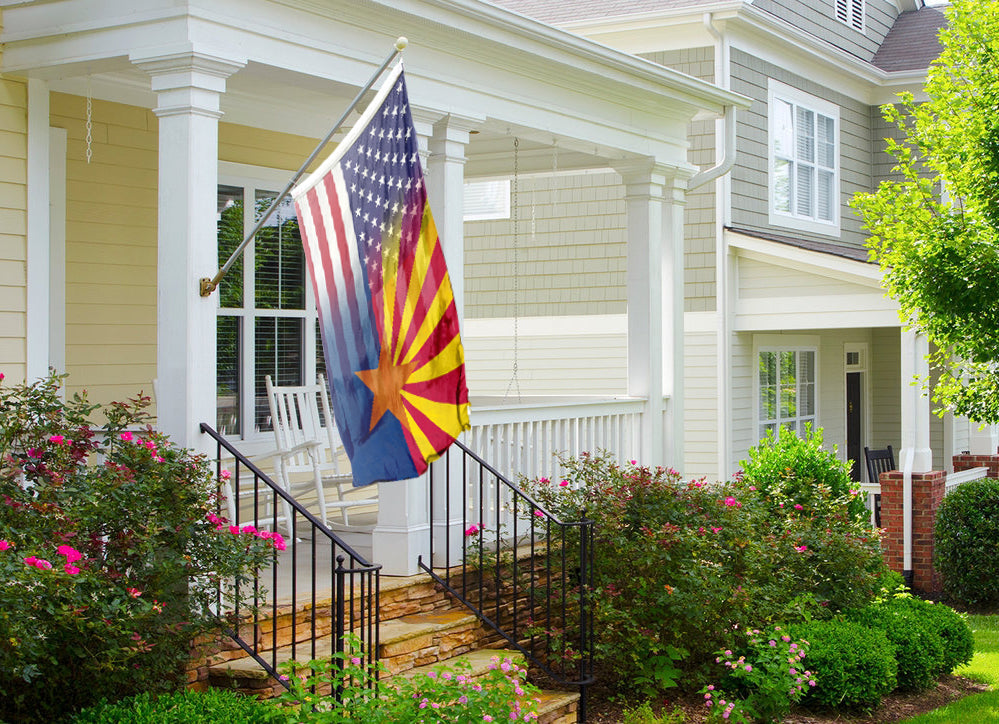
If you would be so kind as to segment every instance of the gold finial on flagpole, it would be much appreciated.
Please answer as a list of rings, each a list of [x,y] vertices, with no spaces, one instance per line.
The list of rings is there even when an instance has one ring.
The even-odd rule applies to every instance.
[[[398,51],[402,51],[408,46],[408,40],[405,36],[401,36],[396,39],[395,47]]]

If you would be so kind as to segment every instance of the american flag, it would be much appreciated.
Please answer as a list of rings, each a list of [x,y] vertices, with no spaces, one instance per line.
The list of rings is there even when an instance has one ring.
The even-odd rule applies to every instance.
[[[319,169],[293,191],[307,262],[314,287],[335,419],[351,463],[355,486],[416,477],[468,427],[468,398],[457,312],[441,246],[430,211],[401,63],[396,66],[355,126]]]

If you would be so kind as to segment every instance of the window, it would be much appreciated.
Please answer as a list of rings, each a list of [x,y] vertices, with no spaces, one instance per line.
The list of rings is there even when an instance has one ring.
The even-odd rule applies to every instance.
[[[760,349],[758,353],[758,396],[759,438],[763,439],[770,430],[778,436],[787,432],[801,434],[806,423],[814,425],[816,417],[816,351],[812,349]]]
[[[475,221],[499,219],[509,219],[511,211],[510,186],[510,179],[500,179],[498,180],[465,182],[464,187],[464,221]]]
[[[322,372],[322,353],[317,330],[311,284],[307,283],[304,254],[292,201],[288,198],[276,210],[219,285],[219,304],[217,323],[217,363],[218,429],[225,434],[246,437],[271,429],[264,380],[269,374],[277,385],[296,385],[315,379],[317,368]],[[220,264],[224,263],[277,195],[286,182],[275,179],[233,182],[218,186],[217,224]]]
[[[865,0],[834,0],[836,19],[850,26],[860,32],[864,32],[865,26]]]
[[[771,81],[769,101],[770,163],[770,220],[772,224],[828,234],[838,233],[839,217],[838,146],[838,107],[775,81]]]

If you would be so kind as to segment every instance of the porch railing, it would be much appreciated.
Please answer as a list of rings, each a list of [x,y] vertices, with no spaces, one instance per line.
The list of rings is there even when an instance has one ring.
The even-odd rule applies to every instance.
[[[582,452],[606,451],[621,461],[643,458],[641,447],[641,427],[645,400],[638,398],[597,399],[538,397],[522,404],[504,405],[493,399],[474,400],[472,426],[467,443],[468,447],[478,455],[490,461],[498,472],[509,479],[522,475],[527,478],[547,477],[553,479],[561,478],[561,467],[555,453],[575,456]]]
[[[522,652],[533,666],[558,684],[580,688],[579,721],[586,721],[586,692],[593,679],[593,623],[589,592],[592,569],[593,524],[589,521],[562,522],[462,443],[456,441],[430,469],[429,480],[432,521],[447,520],[448,525],[431,528],[430,565],[421,557],[418,565],[494,630],[496,637]]]
[[[255,571],[251,581],[239,585],[230,611],[219,597],[219,614],[227,626],[226,633],[279,682],[278,663],[287,659],[312,660],[344,651],[344,637],[349,631],[361,638],[362,655],[373,668],[378,656],[379,574],[381,566],[369,563],[210,426],[203,422],[200,429],[215,441],[215,467],[220,489],[217,514],[229,513],[235,526],[251,525],[286,536],[286,551],[274,550],[268,569]],[[223,497],[229,497],[228,511],[223,511]],[[316,619],[329,619],[328,626]]]

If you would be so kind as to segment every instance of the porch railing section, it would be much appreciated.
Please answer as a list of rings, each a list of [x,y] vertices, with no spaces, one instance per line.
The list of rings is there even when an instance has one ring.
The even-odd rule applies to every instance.
[[[229,602],[218,599],[218,613],[226,625],[226,633],[271,675],[286,686],[277,671],[279,662],[288,659],[308,661],[344,651],[348,631],[361,639],[362,652],[356,652],[373,668],[378,656],[379,574],[381,566],[369,563],[209,425],[203,422],[200,429],[215,441],[215,469],[220,488],[217,514],[230,516],[232,525],[281,533],[287,542],[285,551],[274,550],[269,568],[256,571],[251,580],[238,583],[235,597]],[[229,498],[225,509],[223,498]]]
[[[561,467],[555,454],[576,456],[582,452],[606,451],[622,462],[633,459],[643,459],[641,447],[641,427],[645,401],[639,398],[589,399],[537,397],[523,404],[500,405],[498,400],[484,399],[473,405],[472,428],[467,441],[468,447],[478,455],[491,462],[496,470],[510,480],[521,475],[527,478],[547,477],[553,479],[561,478]]]
[[[593,678],[593,621],[589,593],[592,571],[593,522],[589,521],[563,522],[462,443],[456,441],[429,470],[431,520],[446,520],[450,523],[430,535],[430,565],[421,557],[419,566],[471,610],[504,641],[524,654],[533,667],[561,685],[580,687],[579,721],[586,721],[586,691]],[[444,510],[435,510],[435,501],[443,501]]]

